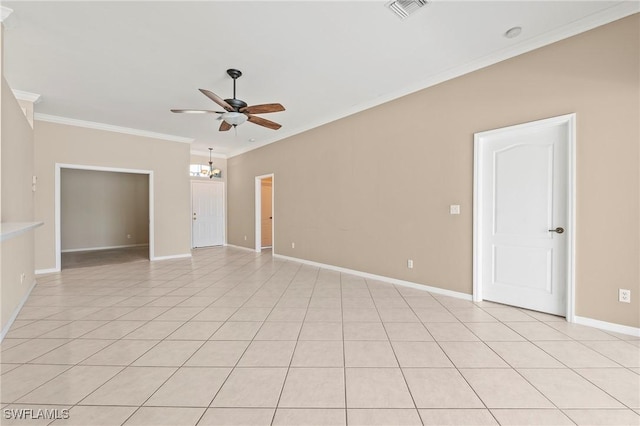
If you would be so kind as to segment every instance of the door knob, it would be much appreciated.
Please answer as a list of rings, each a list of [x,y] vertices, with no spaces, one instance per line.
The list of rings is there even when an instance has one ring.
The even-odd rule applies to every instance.
[[[565,232],[564,228],[560,227],[556,227],[558,228],[548,230],[548,232],[554,232],[560,234],[564,233]]]

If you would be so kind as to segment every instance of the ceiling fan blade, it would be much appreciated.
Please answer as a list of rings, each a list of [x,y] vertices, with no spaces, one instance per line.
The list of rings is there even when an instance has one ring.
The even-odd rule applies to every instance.
[[[232,127],[230,124],[223,120],[220,125],[219,130],[220,131],[227,131],[231,129]]]
[[[265,104],[249,106],[240,109],[239,112],[247,113],[252,114],[260,114],[265,113],[280,112],[285,110],[284,106],[278,103],[272,103],[270,104]]]
[[[264,119],[260,117],[254,116],[249,114],[245,114],[248,116],[248,121],[249,121],[255,124],[275,130],[281,129],[281,125],[272,121]]]
[[[230,105],[223,99],[214,93],[208,90],[204,89],[199,89],[203,94],[216,103],[228,111],[234,111],[234,108]]]
[[[204,110],[186,109],[171,109],[170,111],[174,113],[180,113],[201,114],[214,114],[212,113],[222,114],[225,112],[223,111]]]

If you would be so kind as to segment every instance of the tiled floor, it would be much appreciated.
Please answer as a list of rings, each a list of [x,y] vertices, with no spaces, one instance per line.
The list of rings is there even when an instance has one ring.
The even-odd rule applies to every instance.
[[[195,250],[193,259],[134,263],[67,270],[60,274],[42,276],[1,346],[1,424],[103,425],[220,425],[227,424],[322,425],[487,425],[640,424],[640,339],[569,324],[561,318],[485,302],[479,304],[271,258],[271,254],[260,254],[229,248]],[[48,409],[61,417],[67,408],[70,419],[8,420],[21,409]]]
[[[149,259],[149,245],[133,247],[124,247],[112,249],[94,250],[74,252],[65,252],[61,254],[61,261],[63,270],[65,269],[100,266],[111,264],[118,264]]]

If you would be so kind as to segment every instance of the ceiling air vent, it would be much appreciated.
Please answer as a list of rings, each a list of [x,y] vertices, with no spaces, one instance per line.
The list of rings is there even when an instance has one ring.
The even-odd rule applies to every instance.
[[[387,4],[387,7],[399,17],[402,19],[406,19],[410,15],[417,11],[424,6],[428,4],[428,0],[396,0]]]

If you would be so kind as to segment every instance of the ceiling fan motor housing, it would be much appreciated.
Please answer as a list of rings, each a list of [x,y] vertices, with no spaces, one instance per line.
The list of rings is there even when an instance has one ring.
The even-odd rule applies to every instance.
[[[239,111],[239,109],[247,107],[247,103],[241,100],[233,98],[234,99],[225,99],[226,102],[233,107],[235,111]]]

